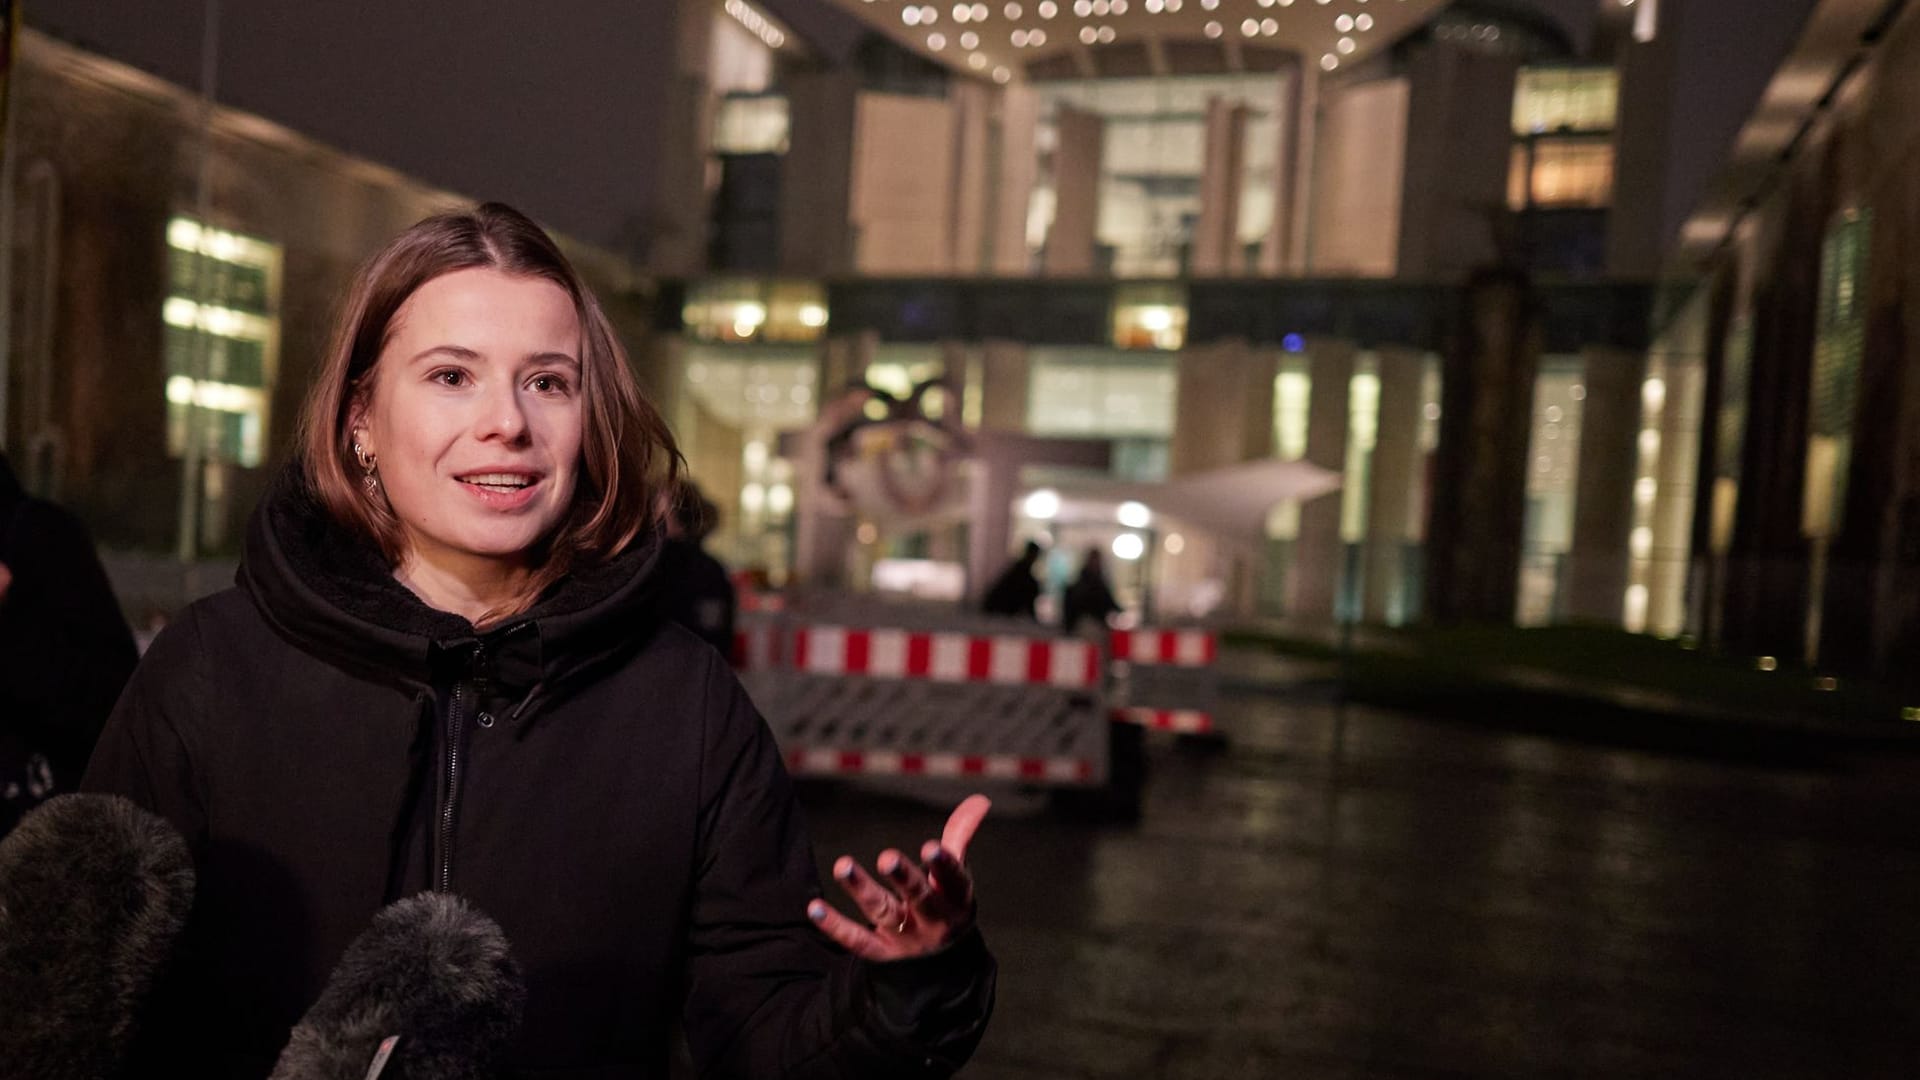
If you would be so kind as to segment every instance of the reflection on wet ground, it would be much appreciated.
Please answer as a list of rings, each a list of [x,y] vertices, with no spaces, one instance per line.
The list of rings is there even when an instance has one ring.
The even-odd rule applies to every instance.
[[[1693,738],[1686,754],[1606,745],[1605,732],[1544,736],[1272,696],[1235,698],[1227,715],[1231,747],[1211,754],[1154,739],[1146,811],[1137,826],[1069,822],[1036,799],[1004,798],[973,852],[990,940],[1003,964],[998,1010],[970,1080],[1119,1077],[1739,1076],[1915,1076],[1920,1053],[1920,754],[1809,743],[1792,753],[1704,755]],[[842,788],[808,790],[810,820],[822,859],[937,836],[942,812],[925,805]]]

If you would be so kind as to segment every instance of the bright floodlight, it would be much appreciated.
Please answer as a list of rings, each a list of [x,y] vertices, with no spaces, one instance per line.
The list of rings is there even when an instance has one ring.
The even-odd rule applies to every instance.
[[[1033,492],[1026,498],[1023,508],[1027,517],[1037,520],[1052,520],[1059,512],[1061,503],[1057,492],[1050,489],[1041,489]]]
[[[1125,526],[1138,529],[1145,528],[1151,523],[1151,514],[1149,508],[1143,504],[1136,501],[1128,501],[1119,506],[1117,512],[1118,521]]]
[[[1144,542],[1139,535],[1132,533],[1124,533],[1115,538],[1112,545],[1112,551],[1115,557],[1124,561],[1134,561],[1140,558],[1144,552]]]

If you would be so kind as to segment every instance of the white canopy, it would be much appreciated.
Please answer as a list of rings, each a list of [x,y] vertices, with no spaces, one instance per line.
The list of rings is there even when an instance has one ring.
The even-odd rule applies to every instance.
[[[1338,473],[1304,461],[1267,459],[1176,477],[1162,482],[1146,483],[1093,479],[1072,479],[1048,486],[1060,495],[1062,505],[1057,520],[1114,520],[1113,511],[1121,502],[1140,502],[1155,514],[1176,518],[1189,525],[1213,531],[1223,539],[1251,541],[1262,537],[1272,508],[1286,500],[1305,502],[1341,489],[1343,477]]]

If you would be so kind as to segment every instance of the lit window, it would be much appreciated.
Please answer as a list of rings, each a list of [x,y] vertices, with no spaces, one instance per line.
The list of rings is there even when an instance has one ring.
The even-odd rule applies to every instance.
[[[1516,85],[1512,121],[1515,134],[1526,135],[1567,131],[1580,132],[1607,132],[1613,130],[1617,123],[1619,81],[1617,72],[1608,68],[1531,68],[1520,71]]]
[[[787,150],[790,126],[788,100],[784,95],[730,95],[722,99],[716,112],[712,142],[713,152],[720,154],[744,154],[783,153]]]
[[[829,317],[823,288],[815,282],[770,282],[754,279],[719,279],[702,282],[690,289],[683,311],[683,321],[689,336],[703,341],[789,343],[817,341],[823,336]]]
[[[1514,150],[1509,182],[1509,204],[1518,209],[1531,206],[1551,208],[1603,208],[1611,204],[1614,168],[1614,149],[1609,140],[1557,139],[1536,139],[1530,146],[1517,146]]]
[[[1187,321],[1187,306],[1184,290],[1178,286],[1156,285],[1120,286],[1116,291],[1113,321],[1114,344],[1121,348],[1176,350],[1184,344]]]
[[[169,295],[163,303],[169,454],[178,457],[186,453],[192,428],[198,431],[201,453],[211,461],[258,467],[264,461],[272,388],[276,374],[279,337],[278,296],[282,262],[282,245],[218,229],[204,228],[191,218],[175,217],[168,225]]]

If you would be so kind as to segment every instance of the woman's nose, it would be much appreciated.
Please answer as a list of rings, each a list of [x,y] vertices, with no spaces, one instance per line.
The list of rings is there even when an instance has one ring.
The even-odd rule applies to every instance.
[[[477,434],[482,439],[498,439],[511,442],[517,441],[526,435],[528,428],[526,415],[518,395],[511,386],[487,395],[482,407]]]

